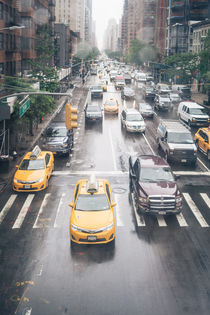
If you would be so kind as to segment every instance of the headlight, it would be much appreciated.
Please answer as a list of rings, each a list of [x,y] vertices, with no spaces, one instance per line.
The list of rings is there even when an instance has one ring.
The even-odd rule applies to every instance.
[[[36,183],[44,181],[45,178],[44,177],[42,178],[38,179],[40,180],[35,180],[34,183]]]
[[[71,226],[72,230],[77,231],[81,231],[81,229],[75,225],[71,223]]]
[[[197,153],[197,149],[194,149],[194,153]]]
[[[192,118],[192,122],[196,122],[196,119],[194,118]]]
[[[182,196],[177,196],[176,199],[176,203],[181,203],[182,201]]]
[[[106,231],[111,230],[113,227],[113,223],[105,227],[103,227],[99,230]]]
[[[65,144],[62,144],[63,149],[64,148],[68,147],[68,143],[63,143]]]
[[[141,202],[148,203],[149,200],[147,199],[149,198],[139,197],[139,201]]]
[[[18,183],[18,180],[17,179],[13,179],[13,182]]]

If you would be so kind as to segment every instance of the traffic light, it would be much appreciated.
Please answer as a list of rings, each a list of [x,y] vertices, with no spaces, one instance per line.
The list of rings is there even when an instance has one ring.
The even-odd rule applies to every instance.
[[[66,128],[69,130],[73,128],[77,128],[77,109],[72,107],[73,106],[69,103],[66,103],[65,108],[65,120]]]

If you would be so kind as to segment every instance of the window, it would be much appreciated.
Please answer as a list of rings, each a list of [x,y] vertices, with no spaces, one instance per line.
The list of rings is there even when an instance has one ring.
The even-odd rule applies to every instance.
[[[50,160],[50,155],[47,153],[45,157],[45,161],[46,165],[47,166]]]
[[[4,74],[4,63],[0,63],[0,74]]]
[[[0,49],[3,50],[4,48],[4,34],[0,33]]]
[[[109,201],[111,202],[110,192],[109,187],[106,183],[106,190]]]
[[[3,19],[3,3],[0,2],[0,19]]]

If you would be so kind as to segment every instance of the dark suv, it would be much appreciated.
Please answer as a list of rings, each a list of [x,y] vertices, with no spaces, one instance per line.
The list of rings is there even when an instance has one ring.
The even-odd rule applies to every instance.
[[[65,125],[66,124],[63,124],[51,123],[42,135],[40,145],[42,149],[46,151],[50,151],[56,154],[61,154],[65,155],[70,153],[72,149],[74,144],[74,140],[73,129],[69,130],[68,131]]]
[[[159,156],[149,155],[141,155],[136,157],[130,156],[129,161],[129,184],[131,193],[136,207],[140,213],[155,214],[167,215],[168,214],[177,214],[181,212],[182,204],[182,197],[181,193],[178,188],[176,181],[169,165],[164,159]]]

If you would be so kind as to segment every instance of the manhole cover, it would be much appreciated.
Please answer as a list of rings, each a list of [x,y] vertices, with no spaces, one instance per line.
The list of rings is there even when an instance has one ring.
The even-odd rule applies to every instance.
[[[119,188],[114,188],[112,189],[113,193],[120,194],[122,194],[126,192],[126,189],[125,188],[117,187]]]

